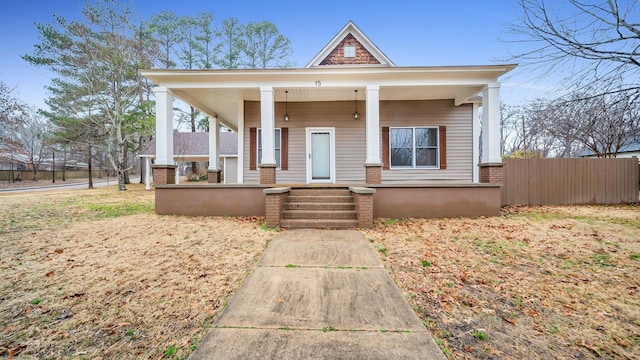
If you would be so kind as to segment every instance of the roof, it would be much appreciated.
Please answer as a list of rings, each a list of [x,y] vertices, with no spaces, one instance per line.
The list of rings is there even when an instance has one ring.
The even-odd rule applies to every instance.
[[[173,136],[173,140],[174,156],[179,157],[208,157],[209,153],[209,147],[208,132],[180,132],[174,131]],[[219,132],[219,156],[237,156],[238,152],[237,139],[237,133],[233,132]],[[155,156],[156,150],[156,143],[154,138],[149,144],[145,150],[140,153],[140,156]]]
[[[633,142],[626,145],[622,146],[618,152],[618,154],[632,152],[640,152],[640,141],[636,142]],[[582,157],[584,157],[595,156],[595,152],[589,149],[585,149],[577,156]]]
[[[374,58],[378,60],[379,64],[367,66],[381,66],[385,67],[396,66],[352,21],[349,21],[329,42],[305,67],[308,68],[322,66],[327,66],[322,64],[322,63],[341,42],[350,35],[354,37]]]

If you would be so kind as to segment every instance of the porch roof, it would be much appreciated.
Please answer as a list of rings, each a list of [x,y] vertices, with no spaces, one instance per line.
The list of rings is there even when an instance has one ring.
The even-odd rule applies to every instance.
[[[360,90],[363,94],[369,84],[380,86],[380,100],[422,100],[453,99],[457,105],[478,101],[477,95],[490,83],[496,83],[499,77],[514,69],[518,65],[512,64],[499,65],[420,67],[365,67],[327,66],[312,68],[258,69],[210,70],[142,70],[141,74],[159,86],[168,88],[174,96],[197,108],[210,116],[217,116],[220,121],[232,129],[237,130],[239,101],[260,101],[260,87],[268,86],[274,88],[274,100],[279,103],[285,100],[285,90],[288,90],[288,102],[335,101],[354,100],[354,90]]]

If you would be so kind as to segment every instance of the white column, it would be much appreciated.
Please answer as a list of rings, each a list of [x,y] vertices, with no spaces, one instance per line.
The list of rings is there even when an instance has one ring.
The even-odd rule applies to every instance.
[[[239,100],[237,106],[238,104],[237,117],[238,115],[237,136],[237,140],[238,142],[237,147],[238,151],[237,158],[237,183],[241,184],[244,183],[244,175],[243,177],[244,169],[244,112],[244,100]]]
[[[150,190],[151,188],[151,158],[149,157],[145,157],[145,190]]]
[[[173,96],[168,88],[164,87],[155,87],[154,89],[156,100],[156,165],[174,165],[173,154]]]
[[[489,83],[483,92],[482,104],[483,108],[482,135],[482,163],[502,163],[502,159],[500,153],[500,121],[499,98],[500,83]]]
[[[273,87],[260,87],[261,97],[261,126],[262,160],[259,164],[272,165],[276,165],[275,152],[275,126],[274,121],[275,117],[274,108],[274,104]]]
[[[370,165],[381,164],[380,149],[380,137],[379,92],[379,86],[375,85],[369,85],[366,89],[366,157],[365,164]]]
[[[219,122],[217,116],[209,118],[209,165],[208,170],[218,170],[219,148]]]
[[[472,181],[475,183],[479,183],[479,168],[478,164],[479,160],[479,144],[480,128],[479,107],[479,103],[473,103],[472,118]]]
[[[175,184],[179,184],[180,183],[179,180],[179,163],[176,163],[176,165],[178,165],[175,170]]]

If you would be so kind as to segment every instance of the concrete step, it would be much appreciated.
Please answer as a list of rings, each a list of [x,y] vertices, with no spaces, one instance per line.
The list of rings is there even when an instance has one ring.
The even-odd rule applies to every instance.
[[[282,219],[307,219],[311,220],[320,219],[357,219],[357,214],[355,210],[285,210],[282,214]]]
[[[358,228],[358,221],[354,219],[283,219],[281,222],[281,227],[288,229],[343,229]]]
[[[352,202],[290,202],[285,205],[285,210],[355,210],[355,204]]]
[[[290,190],[289,196],[350,196],[351,192],[346,188],[317,188],[311,189],[307,188],[303,189],[296,189],[294,188]]]
[[[300,202],[312,203],[310,202],[319,203],[353,203],[353,197],[350,195],[346,195],[339,196],[333,195],[329,196],[319,195],[289,195],[288,200],[289,203]]]

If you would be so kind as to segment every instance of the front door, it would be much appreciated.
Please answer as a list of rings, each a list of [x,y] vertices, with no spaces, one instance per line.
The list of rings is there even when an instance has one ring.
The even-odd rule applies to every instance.
[[[307,152],[307,183],[335,183],[335,128],[306,128]]]

